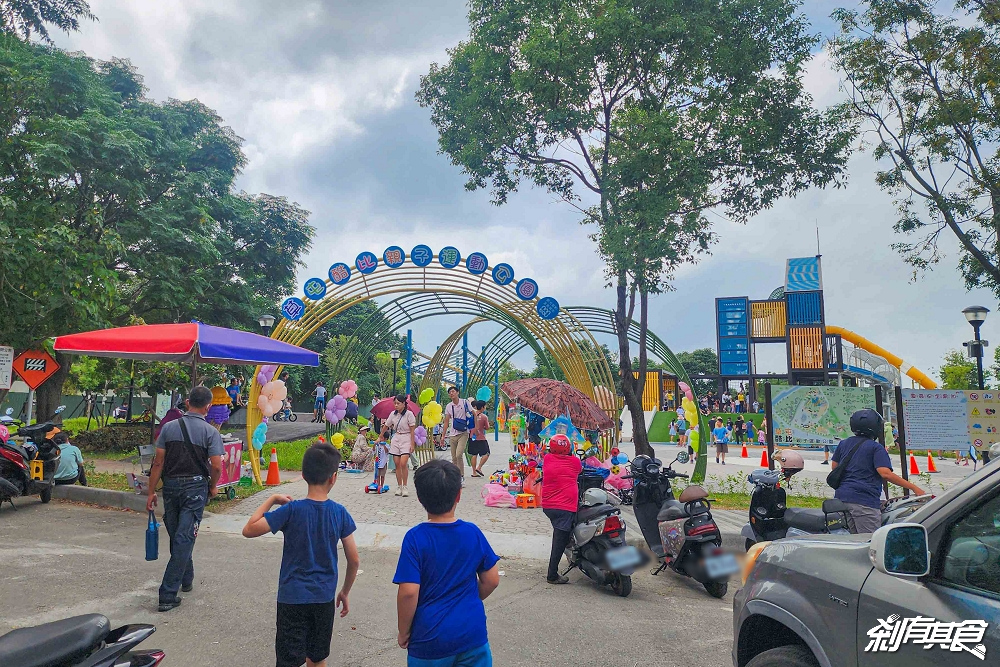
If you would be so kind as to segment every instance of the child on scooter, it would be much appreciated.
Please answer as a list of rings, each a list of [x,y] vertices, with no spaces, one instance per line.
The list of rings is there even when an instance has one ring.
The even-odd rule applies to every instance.
[[[382,489],[385,485],[385,478],[389,456],[389,444],[384,438],[380,436],[374,447],[375,451],[375,458],[377,489]]]

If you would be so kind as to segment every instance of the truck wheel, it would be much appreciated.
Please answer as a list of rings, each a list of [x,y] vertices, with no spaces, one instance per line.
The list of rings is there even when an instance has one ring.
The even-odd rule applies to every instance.
[[[709,581],[703,584],[709,594],[716,598],[723,598],[726,594],[728,590],[728,582]]]
[[[52,487],[50,486],[44,490],[40,492],[40,499],[43,504],[50,502],[52,495]]]
[[[747,663],[746,667],[819,667],[819,663],[807,647],[797,645],[774,648],[757,655]]]
[[[632,590],[632,585],[631,576],[615,574],[612,584],[613,591],[620,597],[628,597]]]

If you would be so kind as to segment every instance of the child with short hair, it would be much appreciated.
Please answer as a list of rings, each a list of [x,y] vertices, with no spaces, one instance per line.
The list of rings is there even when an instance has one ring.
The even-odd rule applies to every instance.
[[[301,667],[304,661],[308,667],[325,667],[329,655],[336,607],[341,607],[340,617],[345,617],[349,611],[349,593],[355,581],[360,562],[354,536],[355,522],[344,507],[327,497],[336,482],[341,456],[333,446],[317,441],[303,454],[302,475],[309,487],[306,499],[292,500],[290,496],[275,494],[266,500],[250,518],[243,530],[243,536],[251,538],[281,531],[285,534],[278,586],[275,651],[277,667]],[[342,542],[348,569],[340,593],[336,592],[338,580],[337,542]],[[269,512],[275,505],[281,506]]]
[[[389,444],[381,435],[374,445],[375,457],[375,468],[377,472],[376,481],[376,490],[380,493],[385,484],[385,479],[389,458]]]
[[[455,518],[455,511],[461,495],[462,477],[458,467],[448,461],[436,459],[418,467],[413,480],[418,499],[428,514],[428,521],[411,528],[405,535],[393,582],[397,585],[398,645],[408,650],[408,667],[492,667],[492,657],[487,634],[485,609],[482,602],[499,586],[498,558],[478,526]]]

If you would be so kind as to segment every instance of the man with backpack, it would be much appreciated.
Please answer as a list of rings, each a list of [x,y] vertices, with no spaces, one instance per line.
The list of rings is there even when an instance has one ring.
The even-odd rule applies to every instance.
[[[924,495],[923,490],[893,472],[890,458],[886,449],[877,439],[883,432],[883,418],[873,409],[863,409],[852,414],[850,421],[851,431],[856,434],[840,442],[833,455],[831,464],[832,469],[827,478],[828,484],[836,490],[835,497],[845,503],[849,510],[847,518],[850,533],[872,533],[882,526],[881,497],[884,480],[912,491],[917,495]]]
[[[474,414],[468,399],[460,399],[458,387],[453,386],[448,389],[448,393],[451,400],[445,408],[444,423],[443,429],[449,445],[452,461],[460,469],[462,481],[460,485],[465,486],[465,453],[468,445],[470,425],[474,427]]]

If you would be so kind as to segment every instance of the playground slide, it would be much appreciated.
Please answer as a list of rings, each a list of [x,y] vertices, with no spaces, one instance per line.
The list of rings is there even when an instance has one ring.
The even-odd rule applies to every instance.
[[[633,438],[633,429],[631,416],[628,407],[624,407],[621,414],[622,427],[621,431],[620,440],[632,442]],[[651,411],[644,411],[644,419],[647,431],[648,432],[656,413],[656,409]]]
[[[852,331],[836,326],[826,325],[826,333],[839,335],[845,340],[866,351],[884,358],[891,364],[899,368],[900,372],[909,377],[925,389],[933,389],[937,387],[936,383],[920,370],[907,363],[899,357],[889,352],[880,346]]]

